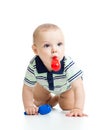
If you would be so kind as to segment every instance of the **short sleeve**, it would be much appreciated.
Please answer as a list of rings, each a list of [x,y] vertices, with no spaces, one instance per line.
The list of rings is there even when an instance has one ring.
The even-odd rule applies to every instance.
[[[70,84],[75,80],[80,77],[82,78],[83,74],[83,71],[79,68],[78,67],[76,63],[69,57],[67,57],[65,61],[65,68],[67,79]]]
[[[27,68],[24,80],[24,84],[28,86],[33,87],[36,83],[37,82],[35,74],[35,62],[33,61],[34,62],[31,61]]]

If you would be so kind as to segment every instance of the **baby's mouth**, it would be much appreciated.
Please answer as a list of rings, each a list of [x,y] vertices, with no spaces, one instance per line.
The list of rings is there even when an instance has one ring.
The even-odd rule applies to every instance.
[[[59,71],[61,67],[60,61],[59,60],[57,56],[53,56],[55,57],[52,57],[51,66],[52,70],[55,71]]]

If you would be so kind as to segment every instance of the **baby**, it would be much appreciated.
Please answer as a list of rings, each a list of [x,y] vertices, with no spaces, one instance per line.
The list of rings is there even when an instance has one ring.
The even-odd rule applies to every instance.
[[[32,48],[35,54],[35,55],[30,62],[27,68],[26,74],[25,75],[23,89],[22,93],[24,108],[27,114],[29,115],[33,115],[38,114],[38,108],[40,105],[47,104],[51,105],[51,107],[53,107],[58,103],[61,109],[64,110],[68,110],[70,111],[66,113],[66,116],[75,116],[75,117],[79,116],[81,117],[87,115],[83,113],[83,112],[85,96],[83,85],[82,77],[83,73],[82,70],[79,69],[76,64],[70,57],[66,56],[65,55],[65,45],[64,38],[63,34],[61,30],[57,25],[47,23],[41,25],[36,28],[33,34],[33,43]],[[60,69],[55,71],[53,70],[51,66],[53,56],[54,57],[56,57],[60,64]]]

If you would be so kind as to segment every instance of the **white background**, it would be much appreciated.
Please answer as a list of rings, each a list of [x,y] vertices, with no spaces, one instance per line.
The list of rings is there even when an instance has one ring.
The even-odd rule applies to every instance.
[[[46,23],[52,23],[56,24],[61,27],[63,31],[65,36],[66,48],[66,53],[74,58],[75,60],[80,66],[84,72],[84,86],[86,94],[85,111],[96,123],[97,128],[101,128],[101,129],[105,127],[109,128],[110,126],[108,118],[111,117],[111,82],[111,63],[110,59],[111,51],[110,47],[111,41],[111,5],[110,0],[64,0],[66,1],[58,0],[0,0],[0,89],[0,118],[2,122],[1,125],[3,129],[7,128],[20,127],[22,118],[23,110],[21,93],[22,89],[23,80],[27,65],[34,54],[31,49],[32,41],[32,34],[34,30],[39,24]]]

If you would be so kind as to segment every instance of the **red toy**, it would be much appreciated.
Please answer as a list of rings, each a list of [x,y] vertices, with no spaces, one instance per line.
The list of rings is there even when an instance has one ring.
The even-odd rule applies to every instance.
[[[51,66],[53,71],[59,71],[61,67],[61,66],[60,62],[56,56],[55,55],[52,59],[52,61]]]

